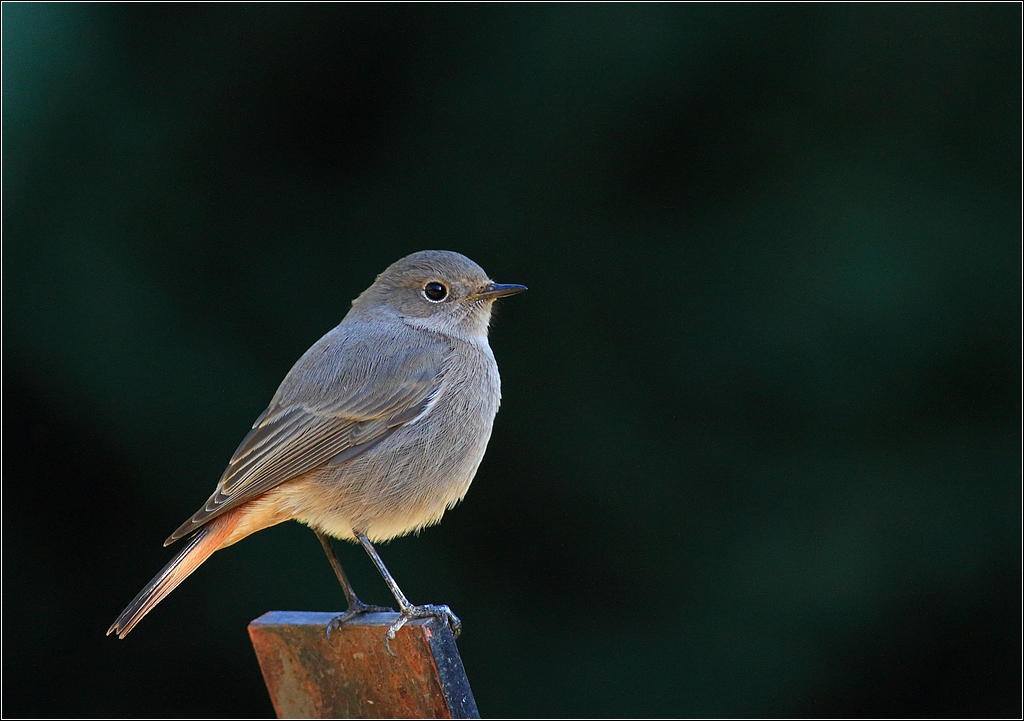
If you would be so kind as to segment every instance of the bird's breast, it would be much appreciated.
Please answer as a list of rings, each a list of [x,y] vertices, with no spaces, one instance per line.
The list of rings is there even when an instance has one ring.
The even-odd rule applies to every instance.
[[[308,517],[307,522],[337,537],[351,537],[352,528],[366,533],[374,541],[396,537],[434,523],[464,496],[477,471],[487,446],[500,400],[500,380],[496,363],[485,341],[482,345],[465,343],[455,346],[446,361],[438,390],[422,414],[399,428],[379,445],[341,466],[323,470],[317,474],[317,484],[330,499],[330,513],[317,512],[316,519]]]

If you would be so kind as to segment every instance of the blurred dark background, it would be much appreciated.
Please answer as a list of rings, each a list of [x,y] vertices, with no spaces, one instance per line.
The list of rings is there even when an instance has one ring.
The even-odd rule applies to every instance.
[[[529,284],[530,293],[501,303],[491,335],[505,390],[489,451],[466,500],[437,527],[382,547],[384,558],[414,602],[448,602],[466,623],[459,647],[484,716],[1019,716],[1021,712],[1021,5],[165,5],[3,4],[3,712],[5,716],[265,716],[273,713],[244,627],[266,610],[342,610],[343,600],[313,533],[295,523],[272,528],[216,555],[122,642],[103,635],[111,621],[172,554],[160,542],[207,498],[233,450],[300,353],[344,316],[350,301],[396,258],[425,247],[461,250],[501,281]],[[362,550],[344,545],[339,553],[365,601],[391,601]]]

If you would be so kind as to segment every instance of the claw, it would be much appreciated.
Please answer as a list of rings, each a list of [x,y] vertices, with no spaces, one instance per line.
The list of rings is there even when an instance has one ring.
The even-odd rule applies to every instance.
[[[327,638],[329,643],[333,643],[331,639],[332,632],[338,629],[348,621],[357,616],[367,613],[379,612],[390,613],[395,613],[393,608],[374,605],[369,605],[357,600],[355,603],[351,604],[346,611],[331,619],[327,626],[326,631]]]
[[[393,625],[389,627],[385,635],[385,647],[388,654],[397,659],[397,656],[390,647],[390,642],[395,639],[397,632],[407,623],[410,618],[403,613],[398,620]]]
[[[394,657],[396,657],[390,646],[390,641],[394,640],[398,631],[410,620],[421,618],[435,618],[441,622],[447,624],[453,633],[453,637],[457,639],[461,633],[462,625],[461,621],[451,610],[447,605],[437,605],[429,604],[420,606],[409,606],[402,608],[400,617],[393,625],[389,627],[385,635],[385,644],[387,652]]]

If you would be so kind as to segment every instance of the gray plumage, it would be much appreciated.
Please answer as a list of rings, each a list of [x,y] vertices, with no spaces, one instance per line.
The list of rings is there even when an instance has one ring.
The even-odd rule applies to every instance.
[[[494,299],[526,289],[522,286],[494,284],[477,264],[459,253],[427,250],[403,258],[386,269],[356,301],[341,323],[316,342],[291,368],[267,408],[234,453],[215,490],[203,507],[169,537],[165,546],[203,527],[210,529],[207,545],[192,543],[189,554],[198,549],[205,555],[181,574],[168,573],[187,555],[184,551],[148,585],[111,628],[122,635],[210,554],[262,528],[294,518],[322,534],[352,540],[384,541],[437,522],[466,493],[484,454],[501,397],[498,368],[486,338]]]

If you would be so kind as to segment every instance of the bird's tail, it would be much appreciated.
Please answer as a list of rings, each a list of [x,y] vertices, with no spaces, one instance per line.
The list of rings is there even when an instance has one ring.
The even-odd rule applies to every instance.
[[[240,513],[228,513],[212,522],[190,539],[187,544],[139,593],[107,631],[107,636],[114,632],[120,638],[124,638],[135,626],[138,622],[217,550],[225,545],[240,520]]]

